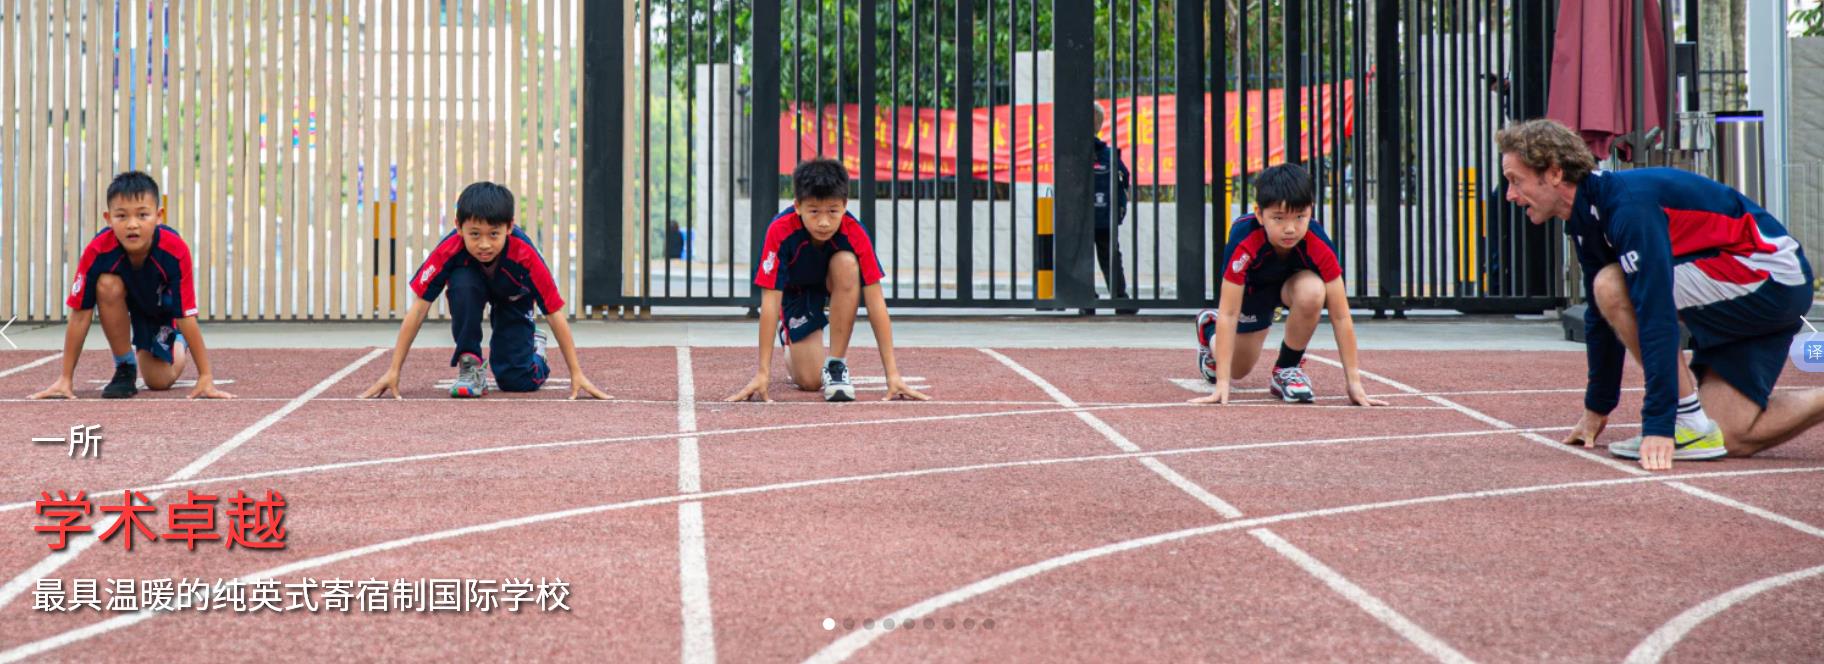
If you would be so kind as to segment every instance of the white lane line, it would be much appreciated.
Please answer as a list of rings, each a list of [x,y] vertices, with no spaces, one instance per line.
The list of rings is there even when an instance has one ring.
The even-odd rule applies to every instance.
[[[1214,533],[1248,529],[1294,521],[1438,503],[1569,490],[1614,487],[1668,481],[1668,477],[1645,476],[1485,490],[1327,508],[1236,520],[1153,535],[1074,552],[1005,572],[888,615],[896,621],[924,617],[937,610],[1039,574],[1103,556]],[[244,581],[257,581],[307,571],[361,557],[427,543],[608,512],[808,488],[1046,464],[1058,461],[1028,461],[896,472],[799,481],[580,507],[425,533],[310,558],[240,577]],[[161,614],[143,611],[109,619],[0,652],[0,664],[21,660],[148,620]],[[834,661],[828,653],[841,651],[836,659],[847,656],[881,634],[883,630],[858,630],[815,655],[812,661]],[[1733,478],[1766,475],[1824,472],[1824,468],[1786,468],[1689,474],[1681,479]]]
[[[1226,518],[1237,518],[1243,515],[1239,509],[1192,482],[1153,457],[1147,456],[1140,459],[1140,463],[1154,473]],[[982,348],[981,351],[1032,383],[1062,406],[1074,408],[1078,404],[1050,382],[1006,355],[989,348]],[[1140,452],[1141,448],[1092,413],[1079,411],[1075,415],[1118,448],[1126,452]]]
[[[169,482],[132,488],[141,492],[216,481],[251,479],[423,461],[512,452],[649,441],[671,441],[680,437],[679,433],[662,433],[499,446],[306,466],[179,482]],[[806,423],[725,429],[695,432],[698,437],[725,436],[793,430],[969,420],[1003,417],[1055,414],[1103,410],[1128,410],[1184,407],[1183,403],[1137,404],[1096,407],[1031,409],[945,415],[905,417],[865,420]],[[31,508],[32,502],[0,504],[0,512]],[[91,495],[109,495],[126,489],[90,493]],[[468,400],[472,403],[481,403],[487,400]]]
[[[698,429],[693,367],[690,348],[681,346],[676,348],[678,390],[677,409],[678,433],[683,434],[694,434]],[[679,437],[679,492],[684,493],[700,492],[700,473],[698,449],[698,439],[694,436]]]
[[[543,449],[587,443],[604,444],[676,439],[679,434],[659,434],[593,441],[553,443],[535,443],[522,445],[316,465],[159,484],[131,489],[142,492],[281,476],[297,476],[357,468],[453,458],[466,456]],[[1035,463],[1073,462],[1127,459],[1252,450],[1278,447],[1474,437],[1510,433],[1514,431],[1476,429],[1472,430],[1419,434],[1400,434],[1309,439],[1180,448],[1153,451],[1040,460]],[[25,502],[0,505],[0,512],[29,508],[34,503]],[[702,436],[741,433],[747,430],[713,430],[697,432]],[[1539,429],[1517,430],[1523,432],[1569,431],[1569,427],[1548,427]],[[110,495],[126,489],[101,492],[97,495]],[[1635,425],[1622,424],[1615,427],[1624,428]],[[1050,413],[1072,412],[1059,410]]]
[[[924,600],[884,616],[897,622],[920,619],[951,606],[968,601],[1018,582],[1093,559],[1214,533],[1255,528],[1293,521],[1455,501],[1524,495],[1544,492],[1633,485],[1669,481],[1669,477],[1642,476],[1467,492],[1327,508],[1262,517],[1247,518],[1127,540],[1065,554],[1010,570]],[[805,661],[824,664],[842,661],[887,632],[883,630],[855,630],[827,646]],[[1824,468],[1805,468],[1718,472],[1689,475],[1685,479],[1785,474],[1807,472],[1824,472]]]
[[[1667,485],[1690,495],[1739,510],[1809,535],[1824,537],[1824,529],[1724,496],[1688,485],[1672,482]],[[1643,476],[1652,474],[1633,463],[1628,463],[1590,452],[1579,446],[1567,445],[1530,431],[1515,431],[1529,440],[1558,450],[1571,452],[1588,459],[1632,475]],[[1453,407],[1476,419],[1493,424],[1499,428],[1513,428],[1510,424],[1444,398],[1433,396],[1429,400]],[[1418,392],[1414,388],[1365,371],[1359,371],[1363,376],[1380,381],[1403,391]],[[1325,357],[1310,355],[1322,362],[1340,367],[1341,363]]]
[[[1578,446],[1569,445],[1532,433],[1521,433],[1523,438],[1559,451],[1572,454],[1629,474],[1642,475],[1647,473],[1635,464],[1625,463]],[[1457,411],[1467,416],[1500,429],[1515,429],[1514,425],[1474,409],[1437,395],[1426,395],[1426,399]],[[1378,374],[1357,369],[1363,377],[1380,382],[1413,396],[1424,395],[1421,390]],[[1306,357],[1340,369],[1342,365],[1341,361],[1308,352]]]
[[[1824,530],[1811,524],[1735,499],[1693,486],[1677,480],[1690,479],[1696,475],[1667,476],[1667,486],[1696,497],[1743,512],[1815,537],[1824,538]],[[1659,645],[1650,646],[1645,641],[1628,660],[1635,661],[1636,655],[1655,661],[1662,656],[1698,622],[1732,606],[1735,602],[1729,601],[1711,607],[1712,613],[1704,615],[1680,629],[1675,623],[1708,605],[1696,607],[1655,631],[1648,641]],[[1625,463],[1547,438],[1533,432],[1523,432],[1522,437],[1558,450],[1567,450],[1589,459],[1637,477],[1647,477],[1653,474],[1632,463]],[[1429,396],[1429,400],[1454,407],[1465,414],[1482,421],[1494,423],[1499,427],[1505,423],[1473,409],[1460,405],[1438,396]],[[1358,370],[1361,375],[1384,383],[1409,393],[1419,393],[1417,389],[1368,372]],[[1316,360],[1341,368],[1341,363],[1326,357],[1312,355]],[[1751,595],[1762,591],[1756,589]],[[1643,654],[1642,648],[1649,648]]]
[[[716,661],[714,626],[708,572],[702,501],[692,501],[678,505],[680,552],[682,622],[682,646],[681,661],[686,664],[707,663]]]
[[[682,648],[681,661],[685,664],[712,663],[716,660],[714,630],[702,502],[692,501],[678,505],[680,585],[682,621]],[[693,368],[690,347],[676,347],[678,391],[678,431],[682,434],[695,433],[698,427],[695,409],[696,404]],[[698,441],[693,435],[679,438],[679,470],[678,489],[681,494],[701,493]]]
[[[1654,631],[1635,647],[1624,660],[1625,664],[1652,664],[1658,662],[1692,631],[1710,618],[1762,593],[1824,574],[1824,566],[1816,566],[1760,580],[1741,586],[1687,609]]]
[[[1315,557],[1263,528],[1254,533],[1282,556],[1287,558],[1371,615],[1386,624],[1422,650],[1446,662],[1465,662],[1469,661],[1396,611],[1321,563]],[[1140,458],[1141,464],[1179,489],[1228,519],[1238,519],[1244,515],[1240,510],[1174,470],[1152,455]],[[981,350],[1027,379],[1063,405],[1076,404],[1063,391],[1012,359],[991,349]],[[1077,416],[1118,447],[1128,452],[1139,452],[1141,448],[1095,415],[1078,411]],[[1511,425],[1497,428],[1511,429]]]
[[[1247,532],[1286,558],[1373,617],[1439,661],[1454,664],[1468,664],[1471,660],[1395,610],[1383,601],[1315,558],[1268,530],[1261,527]]]
[[[281,407],[249,426],[166,478],[164,482],[179,482],[191,479],[198,473],[296,410],[385,351],[377,347]],[[99,541],[99,537],[83,537],[72,542],[64,549],[50,554],[0,587],[0,609],[4,607],[23,593],[40,579],[50,575]],[[147,492],[147,500],[156,502],[162,492]]]
[[[19,373],[29,370],[53,361],[58,359],[62,356],[53,354],[9,369],[0,371],[0,378],[4,378]]]

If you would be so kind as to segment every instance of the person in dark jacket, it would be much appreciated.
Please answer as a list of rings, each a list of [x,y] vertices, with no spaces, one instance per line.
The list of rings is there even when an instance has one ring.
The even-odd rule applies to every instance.
[[[1094,167],[1095,243],[1098,264],[1113,299],[1123,299],[1128,297],[1125,274],[1115,233],[1126,216],[1130,183],[1130,173],[1117,152],[1098,137],[1093,138],[1095,145],[1095,160]],[[1103,106],[1095,104],[1095,126],[1099,129],[1106,120]],[[1116,314],[1127,315],[1138,313],[1135,308],[1116,309]],[[1092,308],[1084,313],[1094,313]]]

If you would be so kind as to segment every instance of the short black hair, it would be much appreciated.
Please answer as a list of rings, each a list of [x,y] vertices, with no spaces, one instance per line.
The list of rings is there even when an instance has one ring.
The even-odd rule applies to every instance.
[[[1303,167],[1292,163],[1284,163],[1263,170],[1257,174],[1254,181],[1255,191],[1255,202],[1258,209],[1272,209],[1282,204],[1291,210],[1301,210],[1310,208],[1314,205],[1315,187],[1311,176]]]
[[[849,196],[849,180],[847,169],[837,160],[826,158],[816,158],[801,163],[794,169],[793,176],[794,197],[798,199],[842,199],[846,201]]]
[[[481,221],[493,226],[512,223],[515,217],[515,201],[512,193],[506,186],[486,181],[471,183],[462,192],[457,200],[456,222],[458,226],[469,220]]]
[[[124,197],[129,199],[150,196],[153,200],[155,206],[162,206],[162,201],[159,186],[153,178],[144,172],[136,170],[131,170],[116,175],[108,187],[106,193],[106,202],[111,205],[115,199]]]

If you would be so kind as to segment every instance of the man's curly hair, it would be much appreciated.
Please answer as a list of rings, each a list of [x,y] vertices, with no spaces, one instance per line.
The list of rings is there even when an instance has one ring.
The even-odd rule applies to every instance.
[[[1561,168],[1566,182],[1579,183],[1596,168],[1596,160],[1586,144],[1578,134],[1559,122],[1549,119],[1534,119],[1511,124],[1497,132],[1496,141],[1501,154],[1513,154],[1530,168],[1542,173],[1554,166]]]

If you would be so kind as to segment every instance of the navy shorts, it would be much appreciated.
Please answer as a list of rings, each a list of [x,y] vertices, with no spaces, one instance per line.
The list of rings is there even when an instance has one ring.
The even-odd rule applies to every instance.
[[[828,325],[828,317],[824,310],[829,297],[828,291],[821,287],[793,289],[784,291],[783,296],[780,323],[780,342],[786,344],[794,344],[815,333]]]
[[[132,332],[132,345],[136,350],[148,352],[156,359],[168,363],[174,360],[173,350],[176,342],[175,318],[170,312],[176,308],[175,295],[166,295],[158,308],[140,306],[139,301],[129,298],[128,309]]]
[[[1807,270],[1807,281],[1800,285],[1785,285],[1769,279],[1748,294],[1726,300],[1679,310],[1678,314],[1691,336],[1689,344],[1693,352],[1691,368],[1700,379],[1712,372],[1764,409],[1779,375],[1788,361],[1792,340],[1803,326],[1802,317],[1808,312],[1812,302],[1813,288]]]
[[[1271,328],[1277,308],[1283,306],[1281,295],[1285,282],[1257,287],[1248,286],[1242,300],[1237,329],[1238,335],[1256,332]]]

